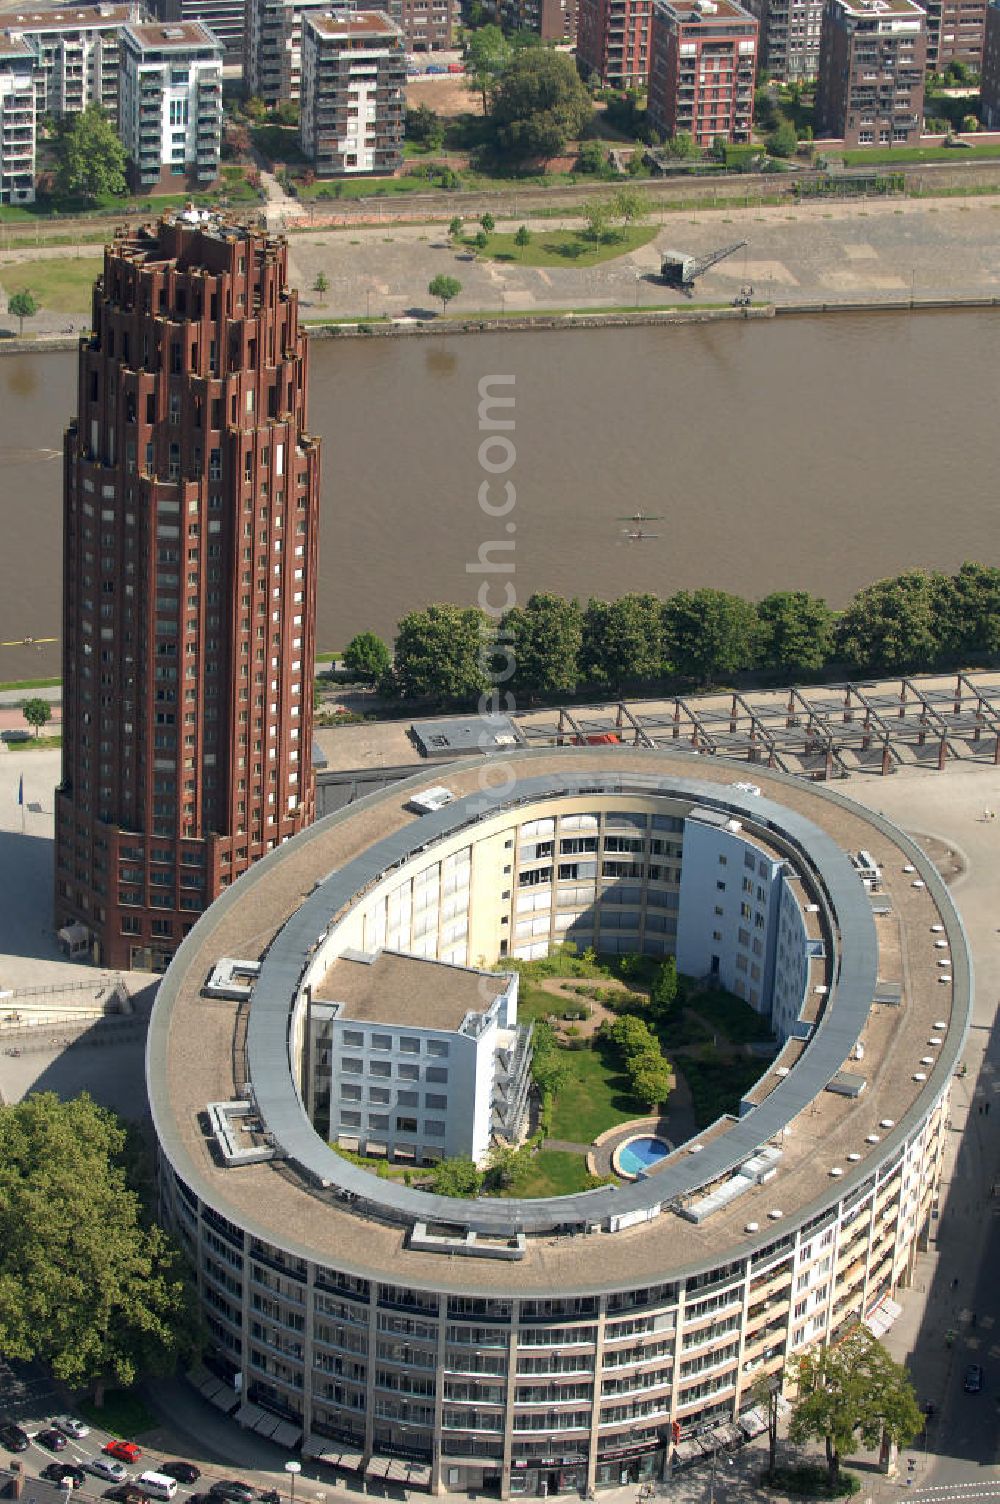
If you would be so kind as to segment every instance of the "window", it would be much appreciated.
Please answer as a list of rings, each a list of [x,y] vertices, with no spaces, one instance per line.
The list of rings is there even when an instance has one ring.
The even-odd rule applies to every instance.
[[[427,1041],[427,1053],[431,1056],[441,1058],[448,1058],[450,1047],[448,1043],[440,1040],[431,1039]]]
[[[447,1096],[433,1093],[425,1093],[424,1104],[426,1110],[441,1110],[447,1108]]]
[[[408,1054],[420,1054],[420,1039],[412,1036],[402,1036],[399,1042],[400,1052]]]
[[[448,1072],[447,1068],[441,1067],[427,1067],[425,1078],[428,1084],[447,1084],[448,1080]]]
[[[406,1116],[397,1116],[396,1121],[396,1132],[416,1133],[417,1129],[417,1119]]]
[[[399,1079],[412,1081],[419,1080],[420,1071],[419,1066],[411,1064],[402,1063],[397,1067],[397,1072]]]
[[[369,1062],[369,1075],[376,1077],[389,1077],[391,1073],[391,1066],[390,1062],[373,1060]]]
[[[343,1057],[341,1063],[341,1068],[344,1073],[351,1074],[361,1074],[363,1067],[363,1063],[360,1058],[352,1057]]]
[[[392,1039],[390,1035],[382,1034],[373,1034],[371,1040],[371,1045],[372,1049],[382,1051],[388,1051],[392,1049]]]
[[[363,1047],[364,1043],[364,1036],[361,1031],[353,1030],[345,1030],[343,1033],[343,1042],[345,1046],[356,1047]]]

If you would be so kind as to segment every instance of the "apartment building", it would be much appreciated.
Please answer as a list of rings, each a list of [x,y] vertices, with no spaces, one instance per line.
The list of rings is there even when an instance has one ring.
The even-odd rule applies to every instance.
[[[824,0],[747,0],[747,8],[759,23],[759,67],[762,73],[787,81],[804,81],[814,79],[818,72],[822,16]]]
[[[384,12],[360,11],[355,13],[303,14],[303,25],[300,139],[303,153],[311,160],[318,175],[391,174],[402,165],[405,104],[405,56],[402,33]]]
[[[736,143],[749,141],[753,115],[753,93],[756,69],[758,21],[733,0],[656,0],[653,18],[648,106],[650,124],[665,137],[687,132],[699,147],[709,147],[719,138]]]
[[[282,103],[301,101],[301,79],[302,17],[305,12],[329,13],[334,7],[329,0],[249,0],[246,11],[246,29],[243,68],[244,87],[247,95],[259,97],[272,110]]]
[[[388,15],[402,28],[405,47],[408,52],[431,52],[450,49],[454,44],[453,32],[458,19],[456,0],[394,0],[387,8]]]
[[[575,44],[577,35],[577,0],[493,0],[487,9],[494,21],[506,30],[532,31],[544,40],[559,43]]]
[[[36,149],[34,55],[24,38],[0,32],[0,204],[24,204],[33,202],[35,197],[34,177]]]
[[[203,190],[218,181],[221,147],[222,113],[222,43],[203,25],[195,21],[172,25],[131,23],[123,29],[119,131],[128,157],[130,182],[134,190],[175,191],[181,187]]]
[[[816,109],[819,132],[843,140],[847,148],[868,145],[917,145],[922,130],[928,17],[916,0],[825,0]]]
[[[924,0],[927,17],[927,72],[932,73],[944,72],[953,60],[979,71],[982,62],[988,6],[987,0]]]
[[[244,56],[246,9],[244,0],[150,0],[151,8],[157,19],[170,23],[187,22],[202,22],[223,44],[226,64],[242,64]]]
[[[314,990],[310,1011],[312,1031],[311,1117],[321,1134],[349,1150],[415,1164],[459,1156],[482,1162],[497,1137],[516,1142],[524,1135],[530,1079],[530,1027],[517,1026],[518,974],[489,972],[385,950],[372,953],[352,951],[337,958]]]
[[[42,11],[19,11],[4,17],[8,33],[23,38],[34,56],[37,113],[56,116],[77,113],[92,104],[98,104],[116,121],[118,114],[121,28],[127,23],[141,20],[143,12],[139,3],[106,4]]]
[[[986,13],[984,43],[981,74],[981,106],[983,124],[990,129],[997,129],[1000,125],[1000,0],[990,0]]]
[[[577,64],[584,79],[594,79],[604,86],[619,88],[646,87],[649,78],[650,64],[650,37],[652,21],[653,0],[578,0],[577,23]]]
[[[65,439],[63,678],[66,725],[56,819],[56,920],[104,966],[162,970],[203,909],[258,858],[313,819],[311,666],[313,662],[320,449],[306,425],[306,336],[299,326],[297,297],[287,282],[287,246],[264,233],[193,211],[135,232],[121,231],[109,248],[94,292],[91,334],[79,351],[78,408]]]

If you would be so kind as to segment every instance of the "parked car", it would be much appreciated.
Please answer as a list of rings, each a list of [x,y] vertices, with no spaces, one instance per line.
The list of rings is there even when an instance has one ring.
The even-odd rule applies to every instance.
[[[87,1436],[91,1429],[81,1421],[71,1416],[59,1416],[51,1419],[50,1425],[72,1439],[79,1440]]]
[[[201,1475],[200,1469],[191,1463],[179,1460],[165,1462],[157,1467],[157,1471],[186,1485],[191,1485],[198,1481]]]
[[[0,1424],[0,1444],[10,1452],[20,1452],[26,1450],[30,1443],[30,1439],[25,1431],[18,1425],[11,1423]]]
[[[963,1380],[963,1388],[966,1393],[979,1393],[984,1387],[984,1370],[980,1364],[973,1363],[966,1368]]]
[[[88,1460],[85,1465],[87,1470],[96,1476],[116,1484],[127,1481],[129,1475],[125,1466],[120,1462],[108,1457],[98,1456]]]
[[[210,1493],[214,1498],[227,1500],[232,1504],[253,1504],[257,1491],[249,1484],[240,1480],[225,1479],[217,1481],[211,1485]]]
[[[53,1428],[47,1428],[38,1432],[35,1437],[36,1442],[44,1446],[49,1450],[57,1452],[64,1450],[67,1445],[67,1438],[60,1430]]]
[[[107,1499],[117,1501],[117,1504],[152,1504],[150,1497],[136,1483],[129,1481],[105,1490],[103,1497]]]
[[[83,1468],[70,1463],[54,1461],[41,1469],[40,1476],[47,1481],[67,1486],[74,1490],[83,1486],[86,1478],[86,1474]]]
[[[432,75],[445,75],[449,70],[447,66],[443,64],[430,64],[426,69],[427,74]]]
[[[447,64],[447,72],[450,74],[463,74],[465,71],[464,64],[457,62]]]
[[[142,1449],[135,1443],[122,1440],[111,1440],[102,1449],[104,1454],[125,1463],[134,1464],[142,1458]]]

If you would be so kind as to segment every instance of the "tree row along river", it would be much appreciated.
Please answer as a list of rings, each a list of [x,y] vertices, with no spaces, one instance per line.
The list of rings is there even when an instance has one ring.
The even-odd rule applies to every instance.
[[[390,638],[401,615],[436,600],[472,604],[484,585],[489,603],[524,602],[535,589],[581,598],[715,586],[754,599],[778,588],[810,590],[838,607],[872,581],[917,565],[952,571],[965,559],[1000,564],[1000,538],[994,524],[997,321],[984,313],[967,311],[936,314],[875,314],[738,323],[372,341],[314,341],[311,352],[309,427],[323,438],[323,494],[317,640],[320,650],[342,648],[354,633],[368,628]],[[61,444],[76,401],[76,356],[52,353],[0,358],[0,640],[61,636]],[[0,680],[58,674],[58,645],[1,648]],[[479,412],[483,380],[515,405]]]

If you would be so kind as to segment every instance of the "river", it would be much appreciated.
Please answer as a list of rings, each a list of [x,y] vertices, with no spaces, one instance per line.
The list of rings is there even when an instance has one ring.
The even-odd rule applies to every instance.
[[[713,586],[754,598],[777,588],[807,588],[838,606],[865,583],[916,565],[954,570],[965,558],[1000,563],[1000,539],[995,524],[998,316],[970,311],[919,315],[867,314],[645,328],[355,341],[316,341],[312,348],[310,427],[323,437],[323,496],[317,643],[335,649],[364,628],[389,636],[401,613],[432,601],[472,602],[484,576],[468,572],[484,543],[507,541],[514,574],[492,576],[491,600],[500,601],[508,577],[520,601],[536,589],[586,596]],[[61,433],[75,401],[75,355],[51,353],[0,357],[0,640],[60,636]],[[505,479],[516,487],[516,503],[501,521],[480,509],[479,383],[486,376],[515,376],[514,427],[484,457],[512,468],[491,480],[494,501]],[[3,648],[0,679],[58,673],[57,645]],[[625,518],[636,510],[656,515],[650,541],[629,541]]]

